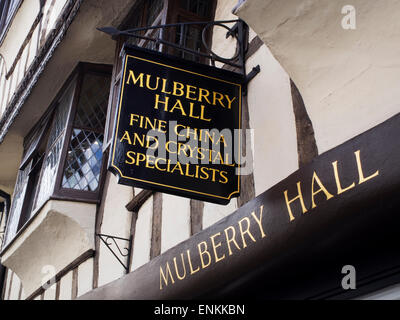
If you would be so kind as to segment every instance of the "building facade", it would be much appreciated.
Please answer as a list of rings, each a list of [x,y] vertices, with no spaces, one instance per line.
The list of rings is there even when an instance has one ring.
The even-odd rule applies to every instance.
[[[368,0],[339,1],[319,0],[262,1],[208,0],[0,0],[0,188],[1,296],[3,300],[106,299],[139,299],[217,297],[237,297],[242,291],[266,298],[397,298],[397,263],[388,244],[398,221],[380,201],[393,205],[392,194],[399,180],[394,172],[390,183],[374,186],[387,176],[379,161],[370,155],[386,127],[395,127],[399,110],[398,87],[400,80],[397,12],[400,1],[385,0],[385,5]],[[214,61],[149,38],[167,41],[201,53],[209,48],[220,57],[233,57],[242,43],[246,75],[258,66],[260,71],[248,79],[242,102],[243,154],[246,161],[240,182],[241,194],[224,205],[118,184],[116,176],[107,169],[121,84],[124,45],[137,46],[197,63],[210,64],[234,72],[243,72],[228,62]],[[361,283],[356,289],[346,291],[341,284],[344,265],[360,266]],[[365,240],[380,212],[360,206],[369,197],[368,207],[381,209],[380,223],[392,221],[392,227],[376,230],[376,250]],[[230,31],[218,25],[204,32],[199,21],[236,21],[238,17],[246,23],[243,34],[234,32],[237,21],[224,23]],[[122,34],[111,36],[97,29],[108,26],[123,30],[153,26],[139,32],[139,39]],[[347,250],[358,249],[357,259],[338,254],[352,233],[360,237]],[[157,28],[158,25],[192,22],[182,27]],[[285,206],[277,214],[273,209],[278,197]],[[339,176],[343,171],[357,173],[357,182],[350,174],[341,180]],[[392,135],[383,133],[383,141],[391,146]],[[361,220],[350,221],[337,212],[342,212]],[[265,294],[259,285],[271,284],[271,290]],[[336,263],[325,257],[327,253],[338,256]],[[273,231],[267,233],[261,222],[262,218]],[[314,265],[326,272],[310,272]],[[364,211],[368,219],[352,213]],[[352,165],[344,164],[350,153]],[[199,256],[191,260],[194,248]],[[277,278],[285,284],[279,289]],[[324,175],[332,174],[332,183]],[[293,262],[300,266],[293,271]],[[308,183],[311,191],[304,191]],[[315,251],[309,248],[315,242]]]

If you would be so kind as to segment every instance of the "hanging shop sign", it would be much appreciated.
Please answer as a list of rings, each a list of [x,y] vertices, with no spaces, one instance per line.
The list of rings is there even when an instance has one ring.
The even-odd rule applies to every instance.
[[[240,158],[241,98],[243,77],[239,74],[220,69],[138,48],[125,47],[123,70],[119,100],[115,120],[113,142],[109,162],[109,170],[118,176],[119,183],[222,204],[228,203],[231,198],[240,195]]]

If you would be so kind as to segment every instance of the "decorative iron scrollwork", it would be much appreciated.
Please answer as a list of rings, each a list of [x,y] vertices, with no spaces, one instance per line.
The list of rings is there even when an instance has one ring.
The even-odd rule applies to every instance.
[[[125,269],[128,273],[129,271],[129,267],[131,251],[131,246],[132,242],[131,239],[121,238],[122,237],[113,236],[105,234],[96,234],[111,252],[114,256]],[[128,246],[126,247],[121,248],[117,241],[118,240],[123,241],[128,243]],[[123,257],[127,257],[127,261],[125,264],[119,256]],[[116,247],[116,250],[112,249]]]
[[[247,26],[244,21],[240,19],[234,20],[209,21],[205,22],[187,22],[143,27],[125,30],[119,30],[113,27],[108,27],[98,28],[98,30],[110,35],[115,39],[120,36],[132,37],[165,45],[196,56],[208,59],[215,67],[215,60],[239,69],[242,74],[243,74],[245,83],[253,78],[260,70],[259,66],[253,68],[251,75],[246,76],[245,58],[248,42],[246,35]],[[138,34],[141,32],[156,29],[181,28],[181,32],[185,27],[192,25],[203,26],[201,40],[206,52],[196,51],[179,44],[164,40],[160,37],[153,38]],[[217,26],[227,29],[226,38],[232,37],[236,39],[237,44],[235,54],[229,58],[222,57],[212,51],[207,44],[206,35],[209,28]],[[232,27],[227,26],[226,23],[235,23]]]

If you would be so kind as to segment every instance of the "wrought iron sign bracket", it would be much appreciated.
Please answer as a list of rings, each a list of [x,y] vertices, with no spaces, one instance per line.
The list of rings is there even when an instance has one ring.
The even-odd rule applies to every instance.
[[[250,81],[261,71],[260,65],[256,65],[258,66],[253,67],[251,71],[247,74],[245,78],[244,95],[247,95],[247,86]]]
[[[124,268],[128,273],[129,271],[129,264],[131,255],[132,247],[132,240],[130,237],[129,239],[105,234],[96,234],[111,252],[118,261]],[[121,248],[117,241],[118,240],[123,241],[128,243],[128,247],[125,247]],[[127,261],[125,264],[121,259],[125,257],[127,257]]]
[[[174,48],[179,51],[191,54],[201,59],[207,59],[214,67],[216,61],[223,63],[237,69],[243,75],[245,87],[250,80],[260,71],[260,66],[255,67],[247,76],[245,64],[245,55],[248,48],[248,27],[244,21],[240,19],[233,20],[208,21],[204,22],[189,22],[169,24],[150,26],[125,30],[119,30],[113,27],[108,27],[98,28],[98,30],[108,34],[115,40],[120,36],[131,37],[148,42],[152,42],[156,44]],[[164,40],[160,37],[152,38],[145,33],[150,30],[160,29],[165,30],[169,28],[175,28],[180,29],[180,34],[184,34],[185,29],[191,25],[202,26],[202,44],[206,51],[198,51],[188,48],[183,45],[183,41],[176,43]],[[235,54],[229,58],[222,57],[212,51],[207,44],[207,31],[215,26],[227,29],[226,38],[234,37],[237,42]],[[226,24],[236,23],[231,27]],[[164,32],[159,33],[163,34]]]

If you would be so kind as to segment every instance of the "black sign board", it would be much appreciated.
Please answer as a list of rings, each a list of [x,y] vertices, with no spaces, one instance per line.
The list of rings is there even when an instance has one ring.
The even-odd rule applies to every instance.
[[[119,101],[115,121],[113,142],[109,162],[109,170],[119,177],[119,183],[222,204],[228,203],[231,198],[239,195],[240,177],[240,139],[241,117],[241,98],[243,77],[236,73],[134,47],[125,47],[124,61]]]

